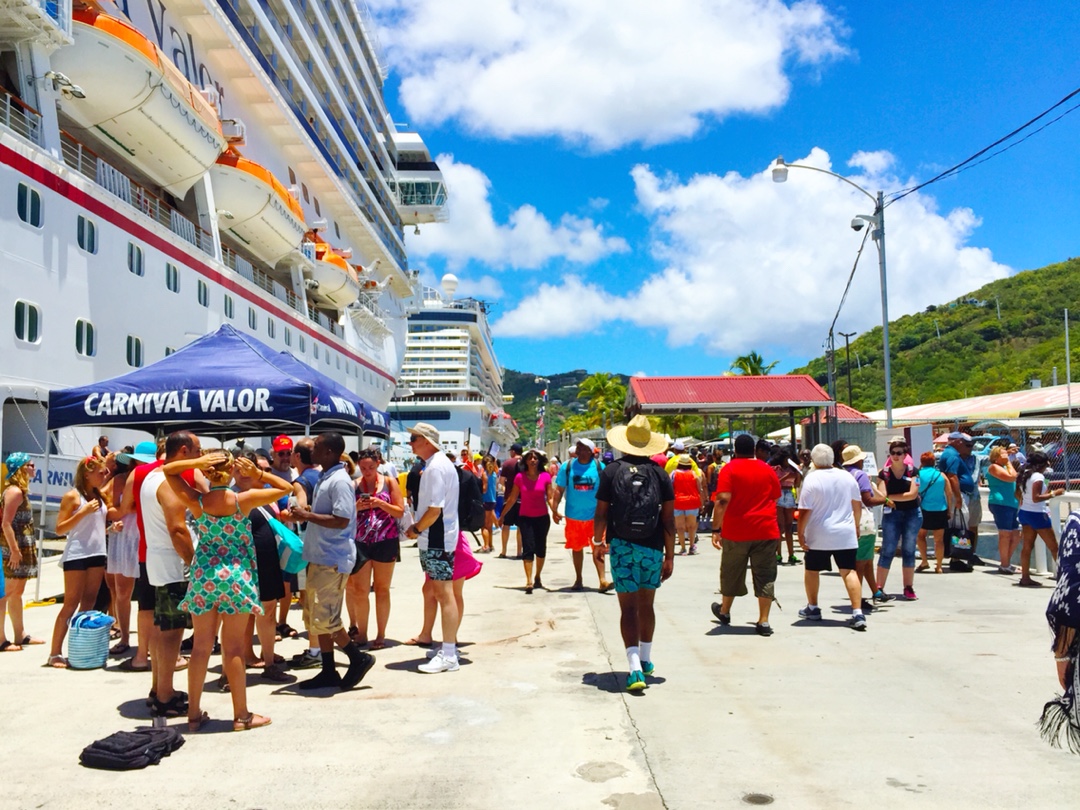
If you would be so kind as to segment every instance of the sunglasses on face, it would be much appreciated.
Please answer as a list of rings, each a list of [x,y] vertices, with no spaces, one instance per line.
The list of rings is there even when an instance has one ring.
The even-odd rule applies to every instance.
[[[410,435],[408,444],[412,444],[415,443],[420,440],[421,437],[414,435]]]
[[[907,453],[906,449],[901,449],[897,450],[891,450],[890,455],[903,457]]]
[[[291,451],[285,450],[287,451],[277,451],[276,454],[279,457],[287,457],[292,455],[292,451]]]

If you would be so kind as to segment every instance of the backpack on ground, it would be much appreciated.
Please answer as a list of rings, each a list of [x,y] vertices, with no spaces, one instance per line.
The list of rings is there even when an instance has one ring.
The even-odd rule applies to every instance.
[[[185,741],[179,732],[174,728],[167,727],[158,729],[145,729],[132,732],[122,731],[114,733],[105,738],[96,741],[84,748],[79,757],[81,764],[87,767],[110,770],[132,770],[144,768],[152,764],[156,764],[164,757],[169,755],[183,745]]]
[[[613,536],[625,540],[648,540],[655,535],[659,522],[662,505],[660,484],[658,478],[658,468],[653,462],[634,463],[621,460],[614,462],[617,467],[613,481],[612,494],[609,512]]]
[[[463,532],[476,532],[483,528],[485,521],[485,513],[483,499],[483,494],[479,478],[469,470],[462,468],[457,468],[459,484],[458,511],[459,530]]]

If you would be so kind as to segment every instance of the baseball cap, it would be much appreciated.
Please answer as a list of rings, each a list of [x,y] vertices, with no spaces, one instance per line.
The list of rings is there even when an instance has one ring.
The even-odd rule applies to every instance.
[[[515,443],[511,445],[510,450],[515,453],[520,454],[523,452],[523,446],[519,443]]]
[[[951,441],[956,440],[960,440],[966,443],[972,443],[973,441],[972,437],[968,434],[963,432],[953,432],[948,435],[948,439]]]
[[[134,448],[134,450],[131,454],[123,453],[118,454],[117,459],[121,464],[128,464],[134,461],[139,464],[151,463],[156,461],[157,447],[156,443],[152,441],[139,442]]]
[[[282,434],[273,438],[272,442],[272,446],[274,453],[293,449],[293,441],[289,436]]]
[[[680,440],[676,440],[672,445],[671,449],[677,453],[682,453],[685,449],[685,444]]]
[[[590,451],[595,451],[596,448],[594,442],[587,438],[582,437],[576,440],[575,445],[579,445],[584,446]]]

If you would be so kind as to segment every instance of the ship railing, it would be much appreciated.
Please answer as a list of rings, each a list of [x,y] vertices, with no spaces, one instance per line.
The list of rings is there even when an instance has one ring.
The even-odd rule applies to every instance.
[[[9,130],[37,145],[42,146],[42,137],[41,116],[38,111],[27,105],[4,89],[0,88],[0,123]]]

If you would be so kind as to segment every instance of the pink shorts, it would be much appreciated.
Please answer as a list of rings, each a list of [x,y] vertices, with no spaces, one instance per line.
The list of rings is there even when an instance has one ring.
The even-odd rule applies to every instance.
[[[459,540],[454,553],[453,570],[453,580],[470,579],[476,576],[482,568],[482,564],[474,555],[469,542],[464,533],[459,533]],[[426,574],[425,579],[431,579]]]

